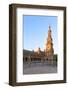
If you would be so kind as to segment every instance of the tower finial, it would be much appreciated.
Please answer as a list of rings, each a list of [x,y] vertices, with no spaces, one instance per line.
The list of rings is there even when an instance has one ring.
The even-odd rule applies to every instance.
[[[51,28],[50,24],[49,26],[49,30]]]
[[[51,26],[49,24],[49,30],[51,33]]]

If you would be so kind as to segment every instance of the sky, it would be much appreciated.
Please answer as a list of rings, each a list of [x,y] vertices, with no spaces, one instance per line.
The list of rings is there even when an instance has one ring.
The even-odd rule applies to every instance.
[[[48,34],[48,28],[50,24],[51,28],[52,34],[53,43],[54,53],[58,54],[57,53],[58,45],[58,35],[57,28],[57,24],[58,20],[57,22],[57,16],[36,16],[28,15],[24,15],[23,18],[24,20],[23,21],[24,25],[23,32],[24,37],[23,40],[24,47],[22,48],[29,50],[34,50],[36,48],[40,47],[41,50],[45,50],[44,49],[46,45]]]

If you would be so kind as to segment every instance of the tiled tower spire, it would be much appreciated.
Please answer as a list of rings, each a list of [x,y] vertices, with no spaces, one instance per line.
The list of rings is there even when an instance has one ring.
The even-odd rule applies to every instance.
[[[48,30],[48,34],[46,46],[45,51],[46,60],[47,60],[51,63],[53,64],[53,58],[54,52],[52,39],[51,32],[51,27],[49,26]]]
[[[51,31],[51,27],[49,26],[48,32],[48,36],[46,46],[46,50],[45,51],[47,55],[51,55],[55,53],[54,52],[52,40]]]

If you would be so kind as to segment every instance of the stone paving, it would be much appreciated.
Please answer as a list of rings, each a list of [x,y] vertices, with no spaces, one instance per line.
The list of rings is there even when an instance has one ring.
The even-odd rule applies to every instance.
[[[24,63],[23,66],[23,73],[24,75],[27,74],[25,75],[30,74],[42,74],[53,73],[57,73],[57,66],[55,62],[52,64],[48,64],[47,62],[43,63],[37,62],[32,62],[31,64],[27,63]]]

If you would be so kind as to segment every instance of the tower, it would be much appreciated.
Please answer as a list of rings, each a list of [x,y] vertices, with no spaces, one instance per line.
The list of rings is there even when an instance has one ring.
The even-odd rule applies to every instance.
[[[49,62],[53,63],[53,56],[54,52],[52,40],[51,31],[51,27],[49,25],[48,34],[46,46],[45,52],[46,58]]]

